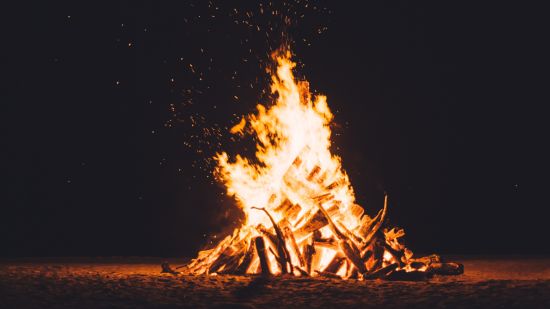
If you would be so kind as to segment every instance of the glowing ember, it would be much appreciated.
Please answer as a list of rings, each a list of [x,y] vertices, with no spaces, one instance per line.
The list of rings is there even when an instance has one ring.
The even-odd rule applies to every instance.
[[[325,96],[312,96],[307,81],[296,81],[292,71],[295,66],[289,48],[282,48],[271,55],[278,68],[272,74],[271,92],[276,94],[276,100],[268,106],[258,105],[256,114],[248,115],[229,131],[234,134],[253,134],[257,141],[255,162],[237,155],[233,162],[226,153],[217,154],[216,177],[226,185],[228,194],[234,196],[246,216],[246,222],[212,249],[199,252],[198,257],[187,266],[187,271],[194,274],[211,273],[254,274],[283,274],[288,273],[305,276],[321,276],[348,278],[378,278],[394,274],[417,273],[440,261],[438,255],[414,260],[411,252],[399,242],[404,233],[402,229],[383,229],[387,206],[387,196],[383,208],[373,219],[364,213],[363,208],[355,203],[354,193],[347,175],[341,165],[341,158],[330,153],[331,137],[330,123],[333,117]]]

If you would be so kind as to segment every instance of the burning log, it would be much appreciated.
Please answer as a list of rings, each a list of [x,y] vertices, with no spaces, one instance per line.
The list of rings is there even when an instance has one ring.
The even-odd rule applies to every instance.
[[[306,272],[311,275],[312,267],[313,256],[316,252],[314,244],[314,241],[313,234],[303,248]]]
[[[317,165],[316,165],[308,175],[306,178],[308,181],[312,181],[315,176],[321,171],[321,167]]]
[[[287,212],[285,215],[286,218],[291,221],[295,220],[296,218],[302,210],[302,207],[298,204],[294,204]]]
[[[309,273],[304,270],[298,266],[295,265],[294,268],[296,270],[303,276],[309,276]]]
[[[259,224],[256,228],[256,230],[266,237],[269,245],[275,248],[277,247],[277,243],[278,241],[276,235],[270,232],[266,227],[261,224]]]
[[[305,81],[300,82],[295,80],[292,69],[295,65],[290,58],[290,50],[284,49],[273,54],[278,67],[271,79],[273,91],[279,94],[272,107],[268,108],[258,104],[258,113],[249,117],[251,121],[250,132],[257,136],[257,160],[239,157],[234,161],[224,152],[217,155],[218,168],[216,175],[227,185],[227,190],[239,200],[246,217],[241,229],[224,239],[213,249],[199,252],[198,257],[185,267],[192,275],[213,272],[240,274],[253,273],[271,274],[270,262],[274,256],[282,274],[313,275],[315,269],[325,265],[327,258],[334,257],[323,271],[317,271],[318,275],[334,278],[344,277],[387,278],[400,279],[421,276],[415,272],[429,269],[429,273],[451,274],[463,272],[462,266],[456,263],[441,263],[439,257],[412,259],[412,253],[400,243],[399,238],[405,234],[403,230],[381,230],[386,220],[388,201],[388,195],[384,199],[384,206],[374,218],[370,219],[361,206],[354,204],[355,197],[348,177],[342,167],[340,159],[330,152],[330,123],[332,115],[323,96],[313,99]],[[264,211],[272,224],[272,228],[267,228],[260,224],[262,218],[253,215],[251,208]],[[265,208],[257,208],[252,202],[266,199]],[[274,211],[276,218],[286,218],[276,223],[272,216]],[[303,145],[298,155],[296,145]],[[288,118],[290,114],[300,121]],[[232,129],[235,133],[243,128]]]
[[[290,243],[290,247],[294,254],[298,259],[300,266],[303,267],[305,266],[305,261],[303,256],[300,251],[293,233],[290,227],[290,225],[286,219],[282,219],[280,223],[284,236],[285,239]]]
[[[337,274],[325,271],[321,271],[315,270],[315,271],[318,275],[326,278],[335,279],[340,279],[342,278],[338,275]]]
[[[413,258],[409,260],[412,262],[417,262],[422,263],[425,265],[429,265],[433,263],[441,263],[442,261],[440,256],[435,254],[430,254],[432,255],[422,257],[420,258]]]
[[[346,260],[346,259],[341,253],[337,253],[333,258],[329,264],[325,267],[324,271],[327,272],[332,273],[336,273],[344,263]]]
[[[397,270],[389,273],[385,278],[386,279],[392,281],[421,281],[426,280],[432,277],[434,275],[432,274],[427,272],[417,271],[412,271],[408,272],[404,270]]]
[[[354,204],[352,204],[350,208],[350,211],[353,216],[357,218],[361,218],[362,217],[364,213],[364,209],[360,205]]]
[[[330,238],[323,238],[315,240],[315,246],[317,246],[326,248],[334,250],[338,250],[338,245],[337,241],[333,238],[332,237]]]
[[[385,195],[384,202],[384,206],[383,208],[378,214],[371,222],[370,224],[363,229],[360,230],[360,234],[363,236],[364,242],[363,241],[364,246],[368,245],[374,235],[377,233],[381,226],[385,218],[387,211],[387,205],[388,197],[389,196]]]
[[[251,208],[264,211],[269,218],[272,224],[276,234],[277,240],[276,246],[278,254],[278,260],[281,268],[281,272],[284,274],[288,273],[287,265],[290,266],[290,272],[293,268],[290,259],[290,255],[286,246],[283,233],[281,229],[277,224],[269,212],[264,208],[253,207]]]
[[[285,198],[281,204],[275,208],[273,210],[276,212],[285,214],[293,205],[293,203],[287,198]]]
[[[245,274],[249,267],[253,259],[255,250],[254,252],[255,245],[251,242],[250,242],[247,250],[239,265],[238,266],[235,271],[236,274]]]
[[[257,254],[259,258],[260,262],[260,266],[262,275],[267,276],[271,275],[269,264],[269,261],[267,257],[267,254],[263,237],[259,236],[254,238],[254,242]]]
[[[312,214],[303,225],[294,232],[296,237],[300,239],[305,236],[324,227],[328,224],[327,217],[319,210]],[[339,209],[337,205],[333,205],[326,211],[330,214],[328,215],[337,213]]]
[[[177,275],[181,273],[178,271],[173,270],[167,262],[163,262],[161,265],[161,273],[169,273],[173,275]]]
[[[389,245],[386,243],[385,242],[383,246],[385,250],[386,250],[394,257],[400,268],[401,267],[404,265],[404,262],[402,261],[403,253],[404,252],[400,251],[394,249]]]
[[[372,242],[371,247],[370,245],[372,254],[370,254],[367,263],[367,268],[370,273],[374,272],[377,269],[382,265],[383,259],[383,255],[384,251],[382,246],[378,243],[380,242],[376,237]],[[365,256],[367,255],[366,253]]]
[[[340,232],[330,217],[328,213],[321,204],[317,204],[319,209],[327,219],[328,224],[335,236],[338,240],[338,244],[340,248],[344,254],[354,265],[358,270],[362,273],[366,272],[367,270],[363,262],[360,257],[360,253],[358,249],[353,242],[346,237],[342,232]]]
[[[396,262],[385,267],[379,269],[369,274],[364,275],[363,278],[366,279],[373,279],[382,278],[392,271],[394,271],[398,266],[398,264]]]

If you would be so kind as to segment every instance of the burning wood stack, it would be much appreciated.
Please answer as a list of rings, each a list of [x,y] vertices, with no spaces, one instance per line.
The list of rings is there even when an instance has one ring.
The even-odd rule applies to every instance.
[[[355,204],[347,211],[361,223],[351,230],[341,221],[340,203],[331,192],[339,184],[331,183],[326,188],[324,193],[310,198],[316,207],[304,212],[300,204],[293,204],[287,197],[274,208],[251,208],[262,213],[269,219],[270,226],[259,224],[253,227],[243,227],[224,239],[213,249],[202,251],[186,268],[186,272],[193,274],[260,274],[264,275],[293,274],[297,276],[321,276],[331,278],[375,279],[382,278],[393,280],[418,280],[427,278],[434,274],[453,275],[463,273],[463,266],[457,263],[443,263],[438,255],[432,255],[420,258],[413,258],[413,253],[402,244],[403,230],[395,228],[389,229],[385,228],[388,200],[386,195],[383,207],[374,218],[367,215],[361,206]],[[317,165],[308,173],[292,173],[291,171],[302,168],[301,159],[297,157],[285,175],[285,181],[291,187],[321,180],[321,168]],[[301,179],[295,177],[300,174],[308,176]]]
[[[272,76],[272,91],[278,95],[276,101],[268,108],[258,104],[258,114],[248,116],[248,128],[245,118],[230,132],[243,135],[245,131],[255,135],[257,143],[256,164],[238,155],[234,162],[230,162],[226,153],[218,154],[216,158],[218,162],[217,177],[226,185],[228,194],[234,196],[245,214],[247,221],[213,248],[199,252],[198,257],[186,265],[185,272],[192,274],[244,274],[318,276],[337,278],[413,280],[423,279],[434,274],[459,274],[463,272],[462,265],[455,263],[443,263],[438,255],[433,255],[421,258],[413,258],[413,253],[403,245],[402,238],[405,234],[402,229],[389,228],[385,225],[388,203],[386,195],[383,207],[373,218],[365,214],[363,207],[356,204],[354,194],[348,176],[342,169],[340,158],[330,153],[330,124],[333,117],[324,96],[316,96],[313,101],[307,82],[295,80],[292,70],[296,64],[290,60],[290,50],[283,48],[272,55],[278,66]]]

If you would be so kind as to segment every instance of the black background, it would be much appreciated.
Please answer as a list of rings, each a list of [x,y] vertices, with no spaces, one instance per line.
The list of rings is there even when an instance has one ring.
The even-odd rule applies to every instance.
[[[2,102],[3,130],[2,160],[4,181],[0,217],[1,256],[94,256],[111,255],[192,256],[214,236],[220,237],[238,223],[239,214],[219,184],[212,180],[212,162],[208,160],[216,151],[227,150],[233,154],[244,151],[243,141],[232,141],[225,130],[265,98],[267,54],[281,43],[281,31],[286,31],[299,64],[298,75],[309,80],[314,91],[325,94],[335,115],[333,151],[340,156],[353,184],[358,202],[372,215],[381,207],[384,190],[390,194],[390,223],[406,228],[408,245],[413,251],[449,253],[549,253],[546,209],[548,204],[545,146],[549,141],[545,129],[548,80],[545,17],[541,8],[504,4],[421,2],[364,3],[357,1],[282,3],[256,2],[247,4],[226,1],[110,2],[27,3],[4,8],[2,48],[4,53]],[[291,17],[292,25],[283,26],[281,15]],[[264,3],[264,14],[259,14],[259,3]],[[277,7],[281,14],[269,15]]]

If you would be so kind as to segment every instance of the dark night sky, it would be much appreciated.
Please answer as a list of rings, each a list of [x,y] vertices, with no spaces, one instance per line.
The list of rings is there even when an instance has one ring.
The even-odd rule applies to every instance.
[[[548,142],[544,109],[547,100],[547,33],[542,9],[499,3],[495,5],[404,2],[362,4],[358,2],[324,1],[284,4],[267,2],[200,1],[49,3],[35,2],[4,9],[2,45],[3,53],[3,119],[2,175],[4,179],[0,219],[0,256],[123,255],[168,256],[192,256],[211,236],[226,233],[239,216],[232,201],[212,179],[212,162],[204,160],[223,148],[234,154],[244,144],[232,142],[225,128],[236,123],[240,115],[253,111],[255,104],[265,98],[267,54],[281,43],[281,30],[287,32],[300,65],[298,75],[309,80],[314,91],[325,94],[335,115],[334,152],[340,155],[353,184],[359,202],[372,215],[381,207],[384,190],[390,194],[390,222],[405,228],[407,242],[412,251],[450,253],[549,253],[546,209],[549,205],[545,147]],[[292,26],[283,26],[281,14],[291,17]],[[270,15],[277,8],[280,15]]]

